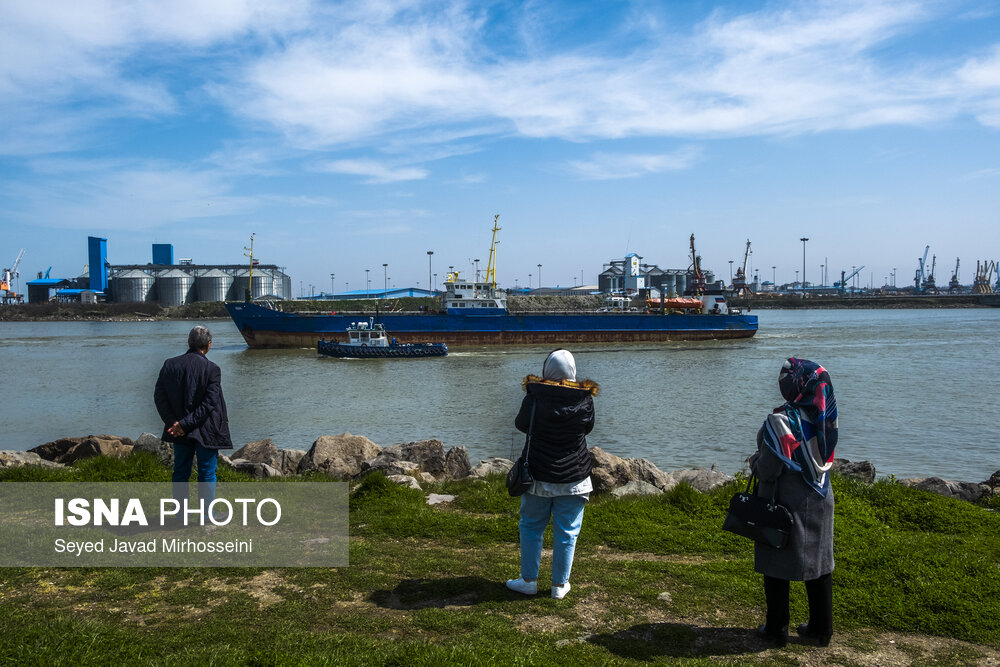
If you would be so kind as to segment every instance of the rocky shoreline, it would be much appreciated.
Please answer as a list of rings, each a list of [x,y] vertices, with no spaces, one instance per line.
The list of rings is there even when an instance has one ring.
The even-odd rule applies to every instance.
[[[324,435],[315,440],[309,450],[280,449],[269,438],[248,443],[228,456],[220,456],[221,461],[237,471],[259,479],[319,473],[345,481],[358,482],[373,472],[382,472],[390,481],[417,489],[423,484],[460,480],[473,480],[495,474],[505,475],[512,465],[510,460],[496,457],[485,459],[473,466],[464,445],[446,449],[440,440],[430,439],[382,447],[363,436],[344,433],[339,435]],[[733,481],[735,477],[709,467],[666,472],[643,458],[621,458],[594,446],[590,449],[593,465],[591,476],[595,493],[608,493],[614,496],[662,494],[683,482],[703,493]],[[145,451],[154,455],[161,465],[173,466],[173,446],[150,433],[143,433],[136,439],[111,435],[94,435],[58,439],[24,451],[0,451],[0,469],[25,466],[53,468],[65,467],[83,459],[99,456],[125,458],[135,451]],[[945,480],[938,477],[891,479],[900,484],[973,503],[1000,494],[1000,473],[999,469],[983,482]],[[833,470],[842,476],[870,484],[877,478],[873,463],[835,459]]]

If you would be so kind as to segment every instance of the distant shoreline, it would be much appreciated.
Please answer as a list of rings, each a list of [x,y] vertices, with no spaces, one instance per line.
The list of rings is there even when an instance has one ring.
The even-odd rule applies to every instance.
[[[7,305],[0,307],[0,321],[147,321],[228,319],[224,302],[198,302],[176,307],[164,307],[152,302],[137,303],[99,303],[95,304],[49,303]],[[796,294],[759,294],[749,297],[730,297],[730,306],[750,310],[818,310],[869,309],[884,310],[960,308],[1000,308],[1000,294],[868,296],[803,296]],[[513,312],[550,310],[557,311],[595,309],[602,304],[601,297],[511,296],[508,304]],[[375,313],[376,300],[352,300],[348,301],[294,301],[296,310],[323,312],[327,311]],[[405,299],[405,310],[417,310],[422,307],[433,313],[439,302],[435,298]],[[390,300],[394,304],[401,300]]]

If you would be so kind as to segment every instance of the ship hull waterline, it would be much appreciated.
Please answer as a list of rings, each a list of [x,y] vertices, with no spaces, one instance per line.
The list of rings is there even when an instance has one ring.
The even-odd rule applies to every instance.
[[[438,342],[459,346],[567,344],[578,343],[660,342],[750,338],[757,332],[757,317],[746,315],[689,315],[625,314],[528,314],[493,316],[461,316],[387,313],[380,318],[387,331],[401,343],[427,343]],[[315,348],[319,339],[346,341],[344,331],[351,322],[366,319],[362,314],[319,315],[287,313],[245,304],[227,304],[228,309],[248,346],[252,348]]]

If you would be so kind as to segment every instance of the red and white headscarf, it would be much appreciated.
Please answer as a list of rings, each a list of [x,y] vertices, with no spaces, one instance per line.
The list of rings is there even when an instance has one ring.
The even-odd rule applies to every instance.
[[[786,360],[779,374],[779,388],[786,402],[769,415],[764,426],[764,442],[784,463],[787,468],[799,472],[807,483],[824,497],[828,488],[827,473],[832,466],[838,437],[837,405],[829,373],[821,366],[811,361],[792,357]]]

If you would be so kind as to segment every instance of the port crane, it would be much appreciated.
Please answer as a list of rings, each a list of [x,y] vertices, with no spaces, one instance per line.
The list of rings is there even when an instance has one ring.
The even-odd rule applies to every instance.
[[[954,272],[949,282],[949,293],[959,293],[961,290],[961,286],[959,276],[960,258],[956,258],[956,264]]]
[[[922,284],[922,290],[921,291],[927,294],[938,294],[938,290],[935,282],[936,260],[936,255],[933,254],[930,272],[926,276]]]
[[[751,253],[751,243],[749,238],[746,243],[745,256],[741,267],[738,267],[732,285],[732,293],[735,295],[743,294],[752,295],[753,291],[751,287],[747,284],[746,277],[746,273],[749,257]]]
[[[692,280],[687,289],[687,294],[697,296],[701,296],[707,289],[705,279],[700,266],[701,258],[697,255],[695,247],[695,237],[693,232],[690,237],[690,244],[692,263],[690,269],[692,276]]]
[[[11,268],[5,268],[0,279],[0,291],[4,292],[2,299],[3,304],[23,302],[23,295],[17,293],[11,286],[13,280],[19,276],[19,267],[26,250],[22,248],[19,253]]]
[[[972,292],[976,294],[990,294],[994,292],[991,282],[993,273],[997,268],[996,263],[988,260],[981,262],[977,260],[976,276],[973,283]],[[997,279],[1000,280],[1000,275]]]
[[[498,224],[499,214],[495,214],[492,232],[492,238],[486,273],[485,282],[490,283],[491,289],[496,290],[496,247],[498,243],[497,238],[497,232],[501,229]]]
[[[849,281],[859,274],[862,269],[866,267],[862,265],[853,270],[853,272],[845,277],[846,272],[841,270],[841,281],[834,281],[834,287],[838,288],[838,293],[842,294],[846,292],[846,287]]]
[[[927,245],[922,257],[918,257],[918,267],[915,274],[914,281],[914,288],[917,293],[937,294],[938,290],[936,286],[934,273],[936,268],[936,254],[932,258],[932,263],[929,273],[927,270],[927,257],[930,245]]]

